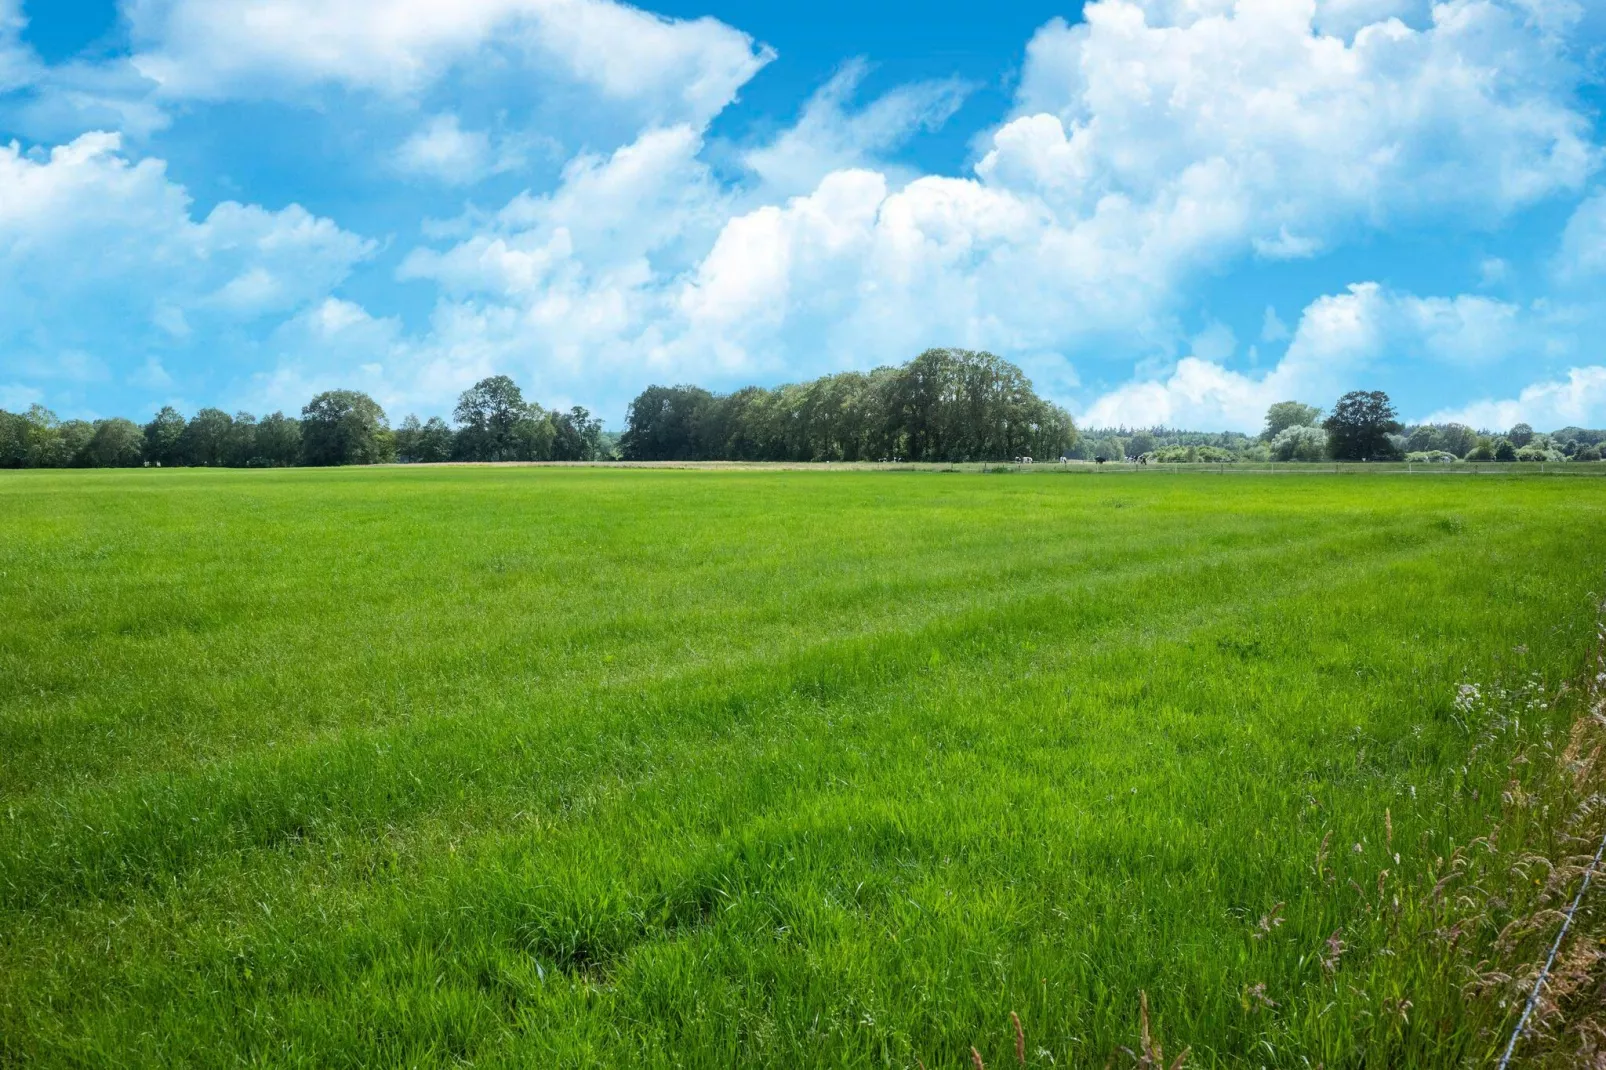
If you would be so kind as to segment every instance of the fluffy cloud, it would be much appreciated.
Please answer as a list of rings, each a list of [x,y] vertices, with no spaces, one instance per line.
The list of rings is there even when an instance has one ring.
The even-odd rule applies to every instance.
[[[1504,430],[1524,421],[1537,428],[1552,430],[1567,426],[1599,426],[1606,416],[1606,366],[1594,365],[1569,369],[1565,379],[1538,382],[1523,389],[1516,398],[1500,400],[1486,399],[1461,408],[1441,410],[1427,419],[1436,422],[1457,421],[1473,427]]]
[[[1356,370],[1375,360],[1383,352],[1386,336],[1383,323],[1392,301],[1375,282],[1353,286],[1344,294],[1322,297],[1305,310],[1284,358],[1270,373],[1254,378],[1197,356],[1184,357],[1168,377],[1131,383],[1098,399],[1082,416],[1087,426],[1152,426],[1219,427],[1249,431],[1259,427],[1268,406],[1279,400],[1326,397]]]
[[[400,169],[408,173],[432,178],[449,184],[458,185],[473,182],[491,171],[494,165],[490,137],[484,131],[463,131],[456,115],[446,114],[435,117],[409,137],[397,150],[396,163]]]
[[[694,127],[683,125],[645,131],[637,140],[607,155],[584,154],[566,165],[559,188],[544,196],[520,195],[449,249],[414,249],[399,269],[401,278],[435,282],[443,295],[424,338],[392,343],[384,359],[394,395],[418,404],[444,396],[491,372],[539,368],[547,398],[603,399],[621,409],[628,394],[621,376],[674,367],[664,350],[668,339],[681,334],[671,279],[695,262],[688,250],[706,250],[731,212],[727,196],[698,157],[703,139]]]
[[[1452,0],[1437,7],[1356,0],[1098,0],[1078,27],[1050,23],[1031,42],[1015,117],[992,134],[971,178],[908,177],[864,162],[915,128],[942,120],[957,100],[954,86],[913,87],[852,113],[847,105],[861,72],[851,65],[815,96],[794,128],[744,156],[764,195],[805,187],[766,204],[717,183],[699,159],[702,140],[695,124],[653,128],[613,155],[577,158],[553,194],[521,197],[453,248],[415,251],[402,274],[436,281],[447,295],[420,350],[434,352],[432,367],[505,363],[578,388],[584,368],[637,388],[646,377],[798,376],[886,361],[936,343],[988,347],[1015,356],[1101,351],[1149,358],[1178,344],[1177,316],[1193,281],[1245,258],[1311,257],[1359,230],[1434,219],[1478,227],[1549,195],[1580,189],[1598,162],[1586,119],[1571,95],[1576,72],[1521,4]],[[1463,369],[1499,362],[1517,346],[1520,311],[1488,297],[1417,298],[1365,284],[1308,307],[1284,359],[1270,375],[1249,378],[1196,351],[1166,379],[1134,383],[1094,405],[1094,420],[1257,426],[1267,399],[1335,393],[1351,373],[1383,359],[1428,359]]]
[[[908,84],[892,90],[856,112],[849,107],[869,67],[862,59],[846,63],[807,103],[797,123],[769,143],[744,153],[741,161],[762,180],[764,192],[786,196],[809,192],[831,171],[877,165],[881,158],[917,132],[935,130],[944,124],[963,103],[969,87],[953,79]]]
[[[905,349],[942,339],[1017,352],[1083,346],[1119,333],[1142,347],[1174,333],[1168,319],[1194,277],[1248,255],[1274,258],[1311,256],[1361,228],[1454,215],[1477,226],[1545,196],[1580,188],[1598,162],[1588,122],[1571,97],[1572,70],[1520,9],[1481,0],[1450,0],[1420,29],[1397,20],[1412,4],[1322,5],[1281,0],[1181,0],[1148,4],[1103,0],[1087,6],[1084,25],[1050,24],[1033,39],[1022,81],[1017,117],[995,132],[972,180],[924,178],[889,192],[873,214],[858,205],[846,218],[866,231],[851,242],[835,236],[812,249],[805,230],[816,224],[835,233],[842,222],[807,199],[734,219],[698,275],[699,292],[731,274],[782,338],[797,335],[842,354],[868,342]],[[1511,310],[1480,298],[1396,304],[1395,318],[1416,317],[1400,329],[1432,357],[1461,362],[1496,359],[1511,347]],[[1321,21],[1374,17],[1348,40],[1315,32]],[[1187,389],[1208,391],[1206,369],[1187,367],[1201,377]]]
[[[772,54],[744,34],[708,17],[689,21],[666,19],[611,0],[466,0],[446,5],[427,0],[131,0],[126,11],[136,45],[134,64],[170,97],[264,96],[333,84],[391,95],[418,94],[464,65],[493,70],[507,64],[581,84],[606,100],[637,102],[658,118],[706,120],[723,108]]]
[[[1195,354],[1182,359],[1168,377],[1130,383],[1096,400],[1082,417],[1089,426],[1152,426],[1218,427],[1248,431],[1258,428],[1270,403],[1293,399],[1324,404],[1357,384],[1357,377],[1388,358],[1411,360],[1425,356],[1463,371],[1477,365],[1502,360],[1522,350],[1532,326],[1517,307],[1474,295],[1442,298],[1390,293],[1374,282],[1351,286],[1346,293],[1322,297],[1306,308],[1283,359],[1265,376],[1246,375]]]
[[[1398,18],[1410,25],[1421,25],[1430,21],[1432,0],[1319,0],[1316,6],[1315,24],[1321,33],[1348,39],[1364,27]]]
[[[1365,26],[1397,18],[1413,25],[1428,19],[1433,0],[1314,0],[1314,24],[1321,33],[1346,38]],[[1238,0],[1133,0],[1153,22],[1186,27],[1204,18],[1230,15],[1238,5]]]
[[[221,202],[200,221],[191,216],[188,192],[169,180],[161,160],[132,161],[121,154],[119,135],[95,132],[41,155],[24,153],[16,143],[0,150],[0,333],[14,367],[27,364],[36,375],[41,362],[67,373],[86,360],[122,362],[152,346],[171,347],[189,339],[198,324],[212,334],[248,330],[261,318],[287,314],[329,292],[372,250],[371,244],[294,205],[276,212],[234,202]]]
[[[425,249],[413,251],[402,268],[403,278],[429,278],[441,283],[448,293],[479,292],[522,299],[539,293],[564,272],[626,274],[648,283],[653,273],[647,258],[661,254],[682,240],[709,240],[726,214],[726,203],[707,167],[697,157],[704,141],[694,128],[684,125],[646,131],[632,143],[608,155],[584,154],[566,164],[558,189],[544,196],[519,195],[468,239],[444,254]]]
[[[235,202],[221,202],[200,222],[191,218],[188,192],[168,180],[163,162],[151,158],[134,163],[120,154],[120,135],[92,132],[41,156],[23,153],[16,143],[0,149],[0,287],[13,300],[62,305],[65,313],[90,289],[102,295],[125,288],[133,295],[161,294],[165,307],[218,310],[238,318],[285,311],[330,290],[372,249],[371,244],[294,204],[278,212]],[[13,325],[38,318],[13,316]]]
[[[359,389],[370,393],[389,409],[409,401],[402,384],[410,378],[412,355],[398,320],[374,316],[353,301],[330,297],[309,306],[277,326],[263,346],[278,358],[274,369],[256,374],[236,389],[258,411],[299,409],[311,396],[328,389]]]
[[[1000,132],[981,170],[1003,184],[1041,190],[1066,210],[1081,211],[1112,195],[1153,204],[1199,168],[1211,168],[1218,213],[1236,218],[1236,240],[1269,257],[1313,255],[1354,224],[1378,226],[1418,217],[1456,214],[1484,221],[1558,191],[1579,189],[1598,162],[1588,121],[1571,97],[1577,72],[1519,9],[1489,0],[1449,0],[1433,9],[1432,24],[1417,30],[1394,18],[1368,24],[1346,39],[1312,32],[1325,16],[1394,15],[1399,4],[1318,5],[1308,0],[1175,0],[1168,4],[1104,0],[1086,7],[1084,25],[1050,24],[1033,37],[1020,91],[1020,118]],[[1152,20],[1159,9],[1178,21],[1170,26]]]
[[[276,212],[227,202],[200,219],[157,161],[133,162],[104,134],[77,139],[47,157],[0,153],[0,285],[34,311],[11,317],[13,339],[37,350],[95,352],[74,311],[92,303],[178,347],[224,342],[280,361],[256,386],[268,398],[343,375],[396,403],[441,396],[492,370],[540,381],[543,398],[598,401],[612,419],[646,380],[706,378],[713,386],[871,366],[941,343],[991,348],[1074,384],[1067,358],[1165,367],[1094,402],[1092,420],[1256,427],[1269,400],[1330,397],[1382,363],[1425,360],[1463,372],[1506,360],[1541,313],[1479,296],[1421,298],[1366,284],[1311,302],[1292,332],[1268,308],[1260,342],[1289,347],[1269,374],[1233,371],[1233,333],[1220,325],[1184,349],[1201,283],[1250,261],[1307,258],[1402,225],[1486,231],[1546,198],[1581,195],[1600,163],[1564,34],[1580,17],[1571,0],[1099,0],[1086,4],[1084,24],[1049,23],[1032,38],[1012,114],[977,142],[978,162],[968,176],[913,175],[885,161],[911,136],[949,120],[965,90],[951,81],[909,85],[859,106],[863,65],[849,63],[807,103],[794,127],[744,151],[706,145],[708,123],[771,56],[747,35],[713,20],[669,20],[608,0],[187,0],[129,0],[133,64],[165,104],[240,97],[340,101],[350,92],[405,128],[387,150],[392,172],[465,188],[517,159],[506,132],[541,128],[536,113],[564,113],[585,145],[550,188],[428,228],[429,242],[404,256],[398,275],[439,295],[426,327],[410,329],[333,295],[371,245],[294,206]],[[1605,266],[1606,202],[1598,195],[1574,217],[1557,262],[1557,276],[1584,281]],[[16,12],[16,0],[0,0],[0,85]],[[734,183],[709,168],[710,155],[745,168]]]

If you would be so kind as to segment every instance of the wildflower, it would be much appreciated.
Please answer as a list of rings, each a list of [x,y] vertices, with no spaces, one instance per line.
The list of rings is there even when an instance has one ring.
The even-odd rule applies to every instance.
[[[1342,956],[1347,948],[1340,938],[1341,928],[1329,936],[1325,942],[1326,953],[1322,956],[1321,960],[1324,971],[1330,974],[1336,972]]]
[[[1278,902],[1268,914],[1261,917],[1257,926],[1257,930],[1253,935],[1253,939],[1260,940],[1271,934],[1275,928],[1283,924],[1283,920],[1280,915],[1286,903]]]
[[[1275,1008],[1278,1004],[1266,995],[1266,987],[1264,982],[1259,982],[1254,985],[1245,987],[1242,998],[1243,1004],[1246,1011]]]

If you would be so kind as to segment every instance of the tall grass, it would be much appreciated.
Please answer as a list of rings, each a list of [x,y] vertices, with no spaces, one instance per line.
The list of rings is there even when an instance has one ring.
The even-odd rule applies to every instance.
[[[1504,868],[1479,870],[1456,940],[1432,890],[1511,823],[1512,758],[1564,750],[1595,632],[1606,485],[1592,480],[1218,479],[1166,475],[1076,479],[850,473],[429,469],[372,471],[22,473],[0,479],[0,1063],[34,1065],[604,1065],[949,1066],[1093,1065],[1188,1053],[1186,1065],[1391,1066],[1486,1062],[1510,1013],[1501,1004],[1530,945],[1496,949],[1502,927],[1541,908]],[[1565,834],[1539,803],[1505,842]],[[1534,796],[1568,797],[1554,777],[1530,781]]]

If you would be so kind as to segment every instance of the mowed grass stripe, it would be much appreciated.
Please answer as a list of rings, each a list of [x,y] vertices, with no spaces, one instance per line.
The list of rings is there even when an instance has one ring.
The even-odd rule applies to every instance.
[[[1180,525],[1162,525],[1151,534],[1116,531],[1093,546],[1031,528],[1024,549],[1018,530],[971,524],[1002,536],[999,546],[977,547],[940,540],[935,553],[916,555],[877,546],[872,561],[882,565],[912,557],[916,565],[889,577],[854,571],[850,592],[822,582],[818,572],[778,576],[768,559],[746,569],[758,577],[721,601],[709,596],[719,585],[696,573],[696,563],[674,554],[675,589],[699,591],[704,605],[639,607],[640,597],[568,604],[546,598],[537,607],[471,602],[449,619],[470,624],[467,636],[431,621],[430,577],[452,592],[479,575],[497,576],[507,556],[482,551],[466,559],[444,547],[415,546],[424,561],[398,575],[375,574],[371,597],[350,605],[355,590],[321,602],[273,596],[217,627],[221,637],[165,627],[173,614],[138,572],[131,581],[106,565],[108,591],[85,586],[70,620],[58,629],[39,626],[68,612],[31,605],[7,640],[16,691],[0,712],[0,739],[17,759],[0,790],[8,794],[55,785],[51,777],[115,772],[119,765],[147,770],[170,761],[231,754],[251,742],[285,745],[300,728],[370,721],[416,708],[435,709],[472,704],[489,679],[534,690],[596,675],[599,651],[616,660],[606,671],[615,678],[633,668],[651,678],[696,660],[738,658],[744,645],[762,656],[782,655],[802,637],[874,628],[881,619],[904,625],[973,604],[992,590],[1053,586],[1066,570],[1117,570],[1191,551],[1236,553],[1235,539],[1282,547],[1292,524],[1323,524],[1324,517],[1246,516],[1228,532],[1195,533]],[[287,584],[248,558],[234,584],[272,590]],[[186,599],[239,603],[238,593],[214,582],[186,587]],[[485,616],[514,625],[511,634],[491,644],[472,634]],[[347,542],[335,539],[336,552],[304,563],[307,576],[322,578]],[[1100,524],[1128,516],[1118,498],[1093,502]],[[686,652],[686,643],[700,632],[720,636],[717,650]],[[835,604],[841,609],[794,620],[789,611]],[[105,681],[127,675],[147,686],[107,689]],[[102,543],[75,555],[105,560]],[[34,603],[59,597],[55,586],[46,584]],[[1076,515],[1051,514],[1047,523],[1081,521]],[[179,621],[217,616],[221,609],[202,610]],[[847,554],[833,543],[827,565]],[[348,621],[362,632],[330,631]],[[375,686],[377,678],[395,683],[388,691]],[[328,534],[343,534],[348,525],[334,524]]]
[[[691,649],[655,683],[649,662],[596,668],[590,678],[551,674],[569,693],[512,687],[502,702],[423,715],[296,725],[279,760],[247,740],[243,758],[175,758],[163,778],[114,771],[65,793],[36,789],[7,800],[29,844],[95,848],[42,804],[115,809],[162,780],[184,785],[191,808],[127,824],[160,840],[246,781],[264,799],[301,776],[315,824],[296,835],[204,843],[186,858],[11,908],[0,963],[0,1051],[17,1060],[214,1065],[222,1058],[280,1064],[677,1065],[957,1065],[973,1042],[1005,1059],[1008,1008],[1056,1058],[1102,1065],[1115,1044],[1134,1042],[1136,988],[1154,996],[1165,1035],[1196,1044],[1199,1061],[1400,1065],[1424,1054],[1472,1050],[1453,1022],[1394,1036],[1370,1017],[1375,1000],[1332,998],[1311,953],[1358,902],[1311,886],[1308,865],[1325,831],[1365,846],[1333,861],[1368,887],[1378,871],[1381,810],[1391,805],[1405,870],[1487,824],[1491,803],[1448,791],[1464,736],[1446,714],[1455,681],[1531,669],[1559,677],[1577,665],[1588,634],[1595,501],[1523,483],[1494,494],[1297,493],[1287,498],[1147,486],[1108,506],[1071,495],[1057,522],[1116,519],[1097,531],[1061,535],[1077,552],[1036,548],[1041,493],[974,480],[977,502],[946,506],[909,477],[886,477],[899,511],[963,511],[972,573],[989,579],[966,607],[957,582],[938,608],[918,603],[867,620],[858,604],[753,636],[661,635],[641,658]],[[788,516],[841,510],[832,483],[777,481],[764,508]],[[1280,900],[1289,903],[1275,943],[1252,940],[1253,920]],[[857,545],[845,522],[838,546],[810,544],[825,574]],[[1242,990],[1261,981],[1280,1003],[1276,1015],[1244,1009]],[[1453,986],[1421,982],[1416,995],[1430,1024]],[[1149,534],[1128,551],[1124,514],[1146,512]],[[642,570],[666,607],[682,577],[659,577]],[[792,568],[804,591],[771,606],[809,605],[808,568]],[[1427,960],[1398,965],[1402,985],[1431,975]],[[868,630],[847,640],[819,630],[841,620]],[[49,888],[61,872],[50,862],[23,882]],[[1241,534],[1257,514],[1277,533],[1256,541]],[[385,766],[374,745],[405,748],[409,759]],[[702,592],[719,629],[736,620]],[[480,682],[518,666],[490,659]],[[1545,514],[1543,532],[1521,522],[1527,510]],[[409,799],[413,773],[435,794]],[[363,784],[381,796],[363,817]],[[344,744],[353,765],[327,764]]]
[[[635,681],[594,690],[565,706],[564,696],[520,695],[390,728],[343,730],[293,748],[274,748],[176,775],[137,778],[130,784],[29,800],[4,833],[25,829],[28,839],[0,838],[0,906],[59,904],[180,873],[211,854],[263,847],[343,826],[385,827],[468,797],[497,797],[512,783],[535,782],[557,799],[590,776],[630,766],[668,740],[715,735],[799,693],[824,702],[857,692],[894,687],[943,660],[1019,665],[1023,645],[1073,640],[1093,651],[1111,638],[1130,644],[1132,618],[1168,622],[1141,640],[1155,643],[1228,611],[1239,617],[1319,581],[1302,562],[1312,555],[1336,561],[1365,550],[1351,534],[1244,551],[1225,562],[1169,553],[1082,576],[1052,594],[1023,595],[1001,585],[960,616],[934,620],[915,630],[805,643],[779,664],[764,659],[721,666],[718,671],[678,672],[645,689]],[[1370,532],[1363,539],[1393,552],[1361,557],[1350,568],[1373,572],[1394,556],[1415,554],[1441,530],[1413,523],[1400,550],[1402,529]],[[34,900],[12,903],[11,889],[31,889]],[[1333,582],[1332,565],[1319,582]],[[1259,588],[1245,592],[1249,575]]]
[[[199,750],[219,736],[224,754],[251,737],[268,738],[261,714],[266,706],[274,730],[295,730],[294,717],[315,724],[376,716],[373,670],[404,678],[390,698],[450,705],[470,700],[487,676],[536,688],[595,673],[599,649],[616,657],[615,676],[632,666],[652,677],[687,662],[729,656],[747,645],[761,654],[784,653],[802,635],[833,634],[891,618],[901,623],[964,608],[991,590],[1056,582],[1062,568],[1113,568],[1179,552],[1186,531],[1161,531],[1156,539],[1093,547],[1052,536],[1053,515],[1037,517],[1027,536],[1004,530],[997,545],[968,545],[996,526],[970,531],[915,555],[888,543],[860,551],[861,567],[844,572],[853,547],[837,539],[803,571],[786,571],[776,552],[762,545],[742,554],[734,585],[728,562],[706,563],[670,550],[661,563],[676,579],[667,589],[610,591],[594,602],[563,603],[526,574],[507,579],[509,555],[479,550],[465,558],[450,547],[416,543],[417,562],[315,601],[272,593],[286,584],[248,558],[232,585],[251,588],[254,604],[227,584],[180,585],[167,576],[123,578],[112,564],[102,564],[111,592],[83,584],[69,611],[55,585],[46,585],[11,639],[18,698],[0,722],[20,776],[42,778],[52,766],[82,775],[90,761],[113,762],[121,752],[142,768],[171,756],[147,745],[165,723],[173,730],[163,741]],[[308,575],[325,578],[344,555],[346,525],[332,525],[333,550],[303,564]],[[476,585],[513,586],[535,589],[532,608],[462,591]],[[108,670],[159,682],[159,687],[106,692]],[[590,579],[567,566],[574,552],[542,567],[578,587]],[[493,643],[471,633],[485,615],[513,628]],[[686,651],[686,643],[700,632],[720,636],[717,650]],[[446,634],[430,613],[470,625],[468,637]],[[898,538],[928,538],[931,524],[897,525]],[[95,744],[88,756],[70,752],[73,731]],[[165,605],[167,587],[181,587],[189,608]],[[101,545],[72,556],[106,561]],[[248,724],[229,723],[246,708],[253,712]],[[1276,532],[1251,530],[1253,539],[1275,538]],[[184,625],[210,621],[198,634]],[[133,722],[139,733],[116,730]]]
[[[538,955],[546,961],[548,970],[554,968],[554,947],[543,937],[530,935],[532,928],[549,935],[556,933],[560,939],[574,939],[590,931],[593,939],[599,919],[595,915],[598,905],[609,901],[608,896],[600,894],[609,886],[609,882],[622,876],[618,859],[599,858],[594,854],[572,854],[560,848],[552,853],[562,872],[592,871],[604,878],[596,888],[571,889],[572,895],[566,902],[548,905],[561,907],[538,921],[530,916],[533,908],[517,898],[529,899],[532,888],[539,890],[549,887],[548,882],[531,873],[502,891],[508,895],[495,911],[487,905],[483,879],[485,874],[484,857],[477,858],[466,872],[471,875],[467,886],[441,889],[443,893],[426,904],[411,903],[395,928],[388,928],[370,936],[371,946],[346,949],[345,955],[334,960],[348,964],[354,960],[367,962],[376,974],[375,981],[388,985],[396,980],[397,963],[392,953],[399,933],[406,934],[401,941],[405,946],[421,949],[426,962],[440,962],[447,976],[473,989],[485,983],[482,971],[487,968],[485,953],[463,930],[473,928],[473,922],[454,924],[465,918],[495,918],[504,943],[511,934],[520,934],[513,949],[502,948],[503,956],[525,961],[526,969],[531,970],[530,955]],[[657,918],[670,933],[685,930],[689,919],[694,920],[706,912],[710,901],[720,902],[742,894],[744,881],[718,878],[695,868],[686,880],[691,890],[678,902],[671,896],[641,896],[628,914],[620,917],[624,924],[639,924],[641,917]],[[874,859],[884,855],[889,840],[905,833],[902,824],[890,825],[882,812],[884,805],[873,798],[849,798],[834,808],[837,828],[859,824],[874,834],[855,845],[852,854]],[[297,957],[294,969],[276,969],[290,964],[257,961],[256,968],[262,976],[292,979],[317,991],[328,979],[319,976],[315,966]],[[1032,881],[1049,875],[1038,873],[1032,866],[1022,867],[1018,858],[1012,858],[995,867],[988,865],[983,875],[1001,880],[1007,872],[1010,881]],[[1178,843],[1175,829],[1171,828],[1169,844],[1171,860],[1185,859],[1200,849],[1200,838],[1196,835]],[[286,924],[283,918],[295,915],[285,904],[270,897],[265,901],[264,913],[276,919],[273,925],[278,930]],[[282,951],[320,942],[312,939],[318,929],[316,916],[312,916],[313,925],[308,933],[281,946]],[[376,909],[383,911],[385,902],[366,902],[352,909],[353,918],[371,918]],[[658,812],[637,793],[631,793],[628,812],[637,814]],[[431,888],[439,887],[427,873],[411,872],[405,876],[409,885]],[[961,847],[959,866],[972,867],[986,863],[985,858],[978,860],[974,852]],[[449,931],[418,932],[418,925],[431,919],[445,922]],[[866,894],[861,883],[852,896],[859,904],[876,901],[878,892]],[[595,944],[578,958],[587,965],[604,960],[594,956]],[[975,846],[984,850],[993,830],[985,830],[984,834],[975,838]],[[1128,932],[1120,940],[1128,952],[1136,951]],[[246,879],[251,895],[259,895],[260,882]],[[806,836],[802,842],[807,846],[819,846],[818,829],[809,829],[815,833],[813,844]],[[443,958],[434,948],[453,947],[452,955]],[[911,918],[892,921],[906,932]],[[778,823],[777,815],[767,814],[761,819],[772,824]],[[1111,854],[1114,861],[1123,858],[1118,846]],[[939,774],[935,786],[940,794],[944,778]],[[757,893],[761,899],[773,889],[760,888]],[[767,838],[761,831],[756,838],[761,847]],[[592,916],[586,917],[581,909],[583,905],[590,908]],[[438,857],[445,858],[448,854],[443,843]],[[798,927],[798,918],[790,918],[794,932]],[[327,886],[322,879],[313,879],[311,884]],[[1080,910],[1085,916],[1091,912],[1085,903]],[[767,863],[761,867],[748,867],[770,870],[774,865]],[[926,799],[920,805],[929,805],[940,800]],[[232,880],[223,886],[232,888],[238,881]],[[1243,801],[1253,803],[1253,795],[1247,795]],[[666,771],[667,779],[675,779],[672,771]],[[933,846],[921,842],[915,849]],[[243,909],[257,904],[240,903]],[[1146,796],[1143,803],[1152,805],[1151,799]],[[959,813],[944,816],[963,818]],[[304,925],[309,917],[297,919]],[[319,905],[320,916],[327,908]],[[424,968],[415,962],[412,969]],[[656,829],[660,835],[668,830]],[[806,829],[814,822],[805,822]],[[393,906],[401,901],[391,900]]]

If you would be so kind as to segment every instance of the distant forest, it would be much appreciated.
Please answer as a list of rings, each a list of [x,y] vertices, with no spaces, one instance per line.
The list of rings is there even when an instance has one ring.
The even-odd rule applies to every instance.
[[[0,411],[0,467],[128,467],[151,466],[238,467],[316,466],[461,461],[579,461],[612,457],[614,440],[583,407],[554,412],[526,400],[511,378],[493,375],[460,395],[451,426],[438,417],[422,422],[411,414],[393,429],[382,407],[366,393],[340,389],[319,394],[303,407],[298,419],[277,411],[260,419],[251,414],[204,407],[189,418],[166,406],[143,426],[122,418],[62,421],[38,404],[22,415]]]
[[[361,392],[337,389],[316,395],[295,417],[277,411],[262,418],[205,407],[188,417],[166,406],[143,426],[125,418],[63,421],[38,404],[21,414],[0,410],[0,468],[185,466],[265,467],[437,462],[643,460],[975,462],[1015,459],[1136,460],[1163,464],[1346,460],[1479,461],[1599,461],[1606,443],[1606,431],[1570,427],[1543,434],[1524,424],[1499,432],[1453,424],[1401,425],[1387,396],[1378,391],[1348,393],[1328,412],[1293,400],[1272,405],[1259,435],[1162,428],[1077,429],[1066,410],[1039,397],[1020,368],[989,353],[935,348],[900,366],[830,375],[802,383],[717,394],[697,386],[650,386],[630,403],[625,431],[611,434],[582,406],[559,412],[525,400],[521,388],[507,375],[485,378],[459,396],[451,419],[407,417],[394,428],[376,400]]]
[[[1600,461],[1606,442],[1606,431],[1570,426],[1545,434],[1522,422],[1505,431],[1480,430],[1456,423],[1403,425],[1397,420],[1394,408],[1384,393],[1357,391],[1343,396],[1328,415],[1317,407],[1291,401],[1271,405],[1261,433],[1252,436],[1237,432],[1197,432],[1160,427],[1087,429],[1081,433],[1066,455],[1072,459],[1142,459],[1155,463],[1301,462],[1385,460],[1451,464],[1466,461]]]
[[[949,349],[929,350],[904,365],[863,372],[846,372],[773,388],[749,387],[721,396],[695,386],[650,387],[631,403],[619,448],[625,460],[833,461],[975,461],[1011,459],[1018,456],[1058,457],[1075,444],[1078,436],[1069,412],[1037,396],[1021,369],[991,354]]]

